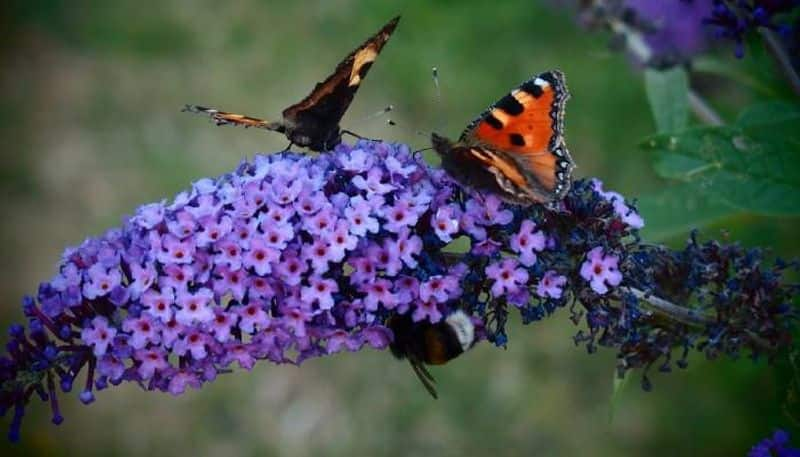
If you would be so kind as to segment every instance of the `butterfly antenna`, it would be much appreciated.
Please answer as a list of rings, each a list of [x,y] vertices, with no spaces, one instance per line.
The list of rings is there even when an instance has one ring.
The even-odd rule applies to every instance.
[[[437,100],[441,101],[441,93],[438,75],[438,69],[435,65],[433,68],[432,66],[432,76],[434,84],[436,91],[436,96]]]
[[[394,106],[390,104],[384,108],[367,116],[362,119],[362,123],[364,121],[369,121],[380,117],[389,113],[394,110]]]
[[[435,99],[434,101],[436,116],[439,120],[437,123],[443,122],[444,117],[442,114],[443,109],[442,94],[439,77],[439,71],[437,66],[433,66],[431,70],[432,79],[434,84],[435,90]],[[440,130],[441,125],[436,125],[436,130]]]

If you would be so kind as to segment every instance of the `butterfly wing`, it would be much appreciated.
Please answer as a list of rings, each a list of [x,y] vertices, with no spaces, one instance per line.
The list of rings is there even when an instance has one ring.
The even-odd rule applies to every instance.
[[[242,126],[246,128],[251,127],[283,132],[283,126],[281,123],[273,122],[240,114],[231,113],[218,110],[214,108],[205,107],[197,105],[186,105],[181,111],[208,115],[214,121],[216,125],[231,125]]]
[[[560,199],[569,189],[572,169],[574,165],[563,140],[563,122],[565,103],[569,96],[563,74],[557,71],[548,71],[526,81],[489,108],[464,130],[458,144],[467,147],[470,158],[479,162],[494,176],[502,190],[509,193],[509,185],[515,196],[512,200],[543,203]]]
[[[380,52],[394,31],[400,18],[399,16],[394,18],[385,25],[374,35],[368,39],[345,58],[328,78],[316,85],[309,95],[299,102],[285,109],[283,115],[287,128],[294,131],[298,135],[311,139],[313,143],[326,142],[330,139],[338,139],[339,131],[339,123],[353,99],[362,81]],[[331,144],[321,145],[330,148]]]

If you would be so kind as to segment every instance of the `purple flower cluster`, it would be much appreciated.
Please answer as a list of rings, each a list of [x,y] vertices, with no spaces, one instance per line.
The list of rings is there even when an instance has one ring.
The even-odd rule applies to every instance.
[[[626,49],[631,52],[639,63],[659,67],[665,67],[684,63],[707,47],[709,35],[702,22],[711,12],[711,0],[591,0],[581,2],[580,20],[585,26],[608,28],[613,34],[612,47]]]
[[[785,430],[776,430],[771,438],[766,438],[754,446],[748,453],[748,457],[800,457],[800,448],[790,447],[790,436]]]
[[[704,50],[707,44],[707,33],[702,24],[702,19],[709,14],[710,6],[708,0],[626,0],[625,4],[629,9],[626,16],[629,22],[644,32],[646,41],[654,55],[654,59],[663,63],[682,62]]]
[[[793,314],[787,306],[797,291],[780,283],[781,265],[765,269],[757,253],[711,243],[702,246],[693,240],[683,252],[640,243],[636,230],[644,224],[634,207],[617,193],[604,191],[599,180],[578,180],[557,208],[508,206],[494,195],[469,195],[459,188],[442,170],[430,168],[406,146],[375,141],[362,141],[313,157],[288,152],[258,157],[217,179],[202,179],[172,200],[143,206],[119,228],[65,251],[55,277],[40,285],[37,298],[25,298],[23,308],[29,327],[11,326],[5,356],[0,358],[0,408],[13,411],[10,437],[17,440],[25,407],[34,393],[51,404],[55,424],[62,421],[55,390],[70,392],[80,372],[86,375],[78,396],[84,404],[94,401],[94,392],[125,381],[176,395],[207,383],[236,366],[250,370],[258,360],[298,364],[309,358],[367,347],[385,349],[394,336],[384,323],[394,314],[408,314],[414,322],[439,322],[458,308],[473,316],[482,336],[499,346],[507,344],[505,325],[510,310],[516,309],[527,324],[568,305],[574,320],[586,324],[574,339],[592,351],[598,345],[617,347],[620,373],[660,361],[667,366],[672,349],[696,347],[711,357],[721,351],[733,354],[743,347],[759,354],[786,345]]]
[[[735,44],[735,55],[740,58],[744,56],[744,38],[747,32],[762,27],[773,30],[786,38],[791,37],[793,27],[788,23],[778,20],[781,14],[788,13],[800,7],[800,0],[740,0],[734,1],[714,0],[711,14],[702,21],[712,27],[717,37],[732,40]]]

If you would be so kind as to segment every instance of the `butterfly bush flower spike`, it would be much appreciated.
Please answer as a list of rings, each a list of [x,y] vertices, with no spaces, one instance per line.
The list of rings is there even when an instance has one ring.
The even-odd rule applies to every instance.
[[[482,337],[501,347],[509,342],[504,329],[510,313],[519,313],[525,323],[535,322],[564,308],[580,327],[573,339],[593,352],[598,346],[616,348],[618,372],[653,366],[685,365],[689,349],[701,350],[708,358],[745,351],[768,354],[786,345],[796,316],[789,304],[798,291],[780,280],[788,264],[766,265],[759,252],[691,238],[685,249],[677,251],[640,242],[637,232],[642,222],[634,206],[620,195],[604,191],[598,181],[576,180],[562,201],[552,205],[511,206],[492,194],[474,194],[459,187],[440,169],[429,167],[405,145],[361,140],[313,157],[287,152],[259,157],[216,179],[202,179],[171,201],[145,205],[118,227],[65,251],[51,280],[42,283],[35,297],[25,297],[22,308],[28,326],[11,325],[0,366],[0,407],[10,415],[10,438],[18,439],[25,408],[35,396],[49,401],[55,423],[62,422],[58,390],[83,402],[103,401],[98,392],[126,382],[175,395],[204,386],[237,367],[248,370],[261,361],[297,364],[314,357],[365,348],[386,349],[394,336],[385,323],[394,315],[406,315],[413,322],[438,323],[460,309],[480,325]],[[695,295],[698,305],[690,310],[661,303]],[[672,316],[684,325],[667,325]],[[675,363],[671,352],[682,355]]]

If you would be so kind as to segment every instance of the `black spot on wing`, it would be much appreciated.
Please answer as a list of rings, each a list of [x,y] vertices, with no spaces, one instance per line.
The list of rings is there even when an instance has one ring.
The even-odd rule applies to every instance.
[[[552,72],[548,71],[548,72],[543,73],[538,77],[546,81],[552,85],[558,85],[559,82],[557,76]]]
[[[539,85],[535,84],[534,79],[530,79],[521,85],[520,89],[532,95],[533,97],[538,98],[542,96],[543,92],[542,88]]]
[[[512,95],[508,94],[499,100],[494,106],[502,110],[509,115],[516,116],[520,114],[524,111],[523,105],[518,102]]]
[[[509,139],[512,144],[516,146],[525,146],[525,141],[522,135],[521,135],[517,133],[513,133],[509,134]]]
[[[484,120],[492,127],[498,130],[502,129],[504,126],[502,122],[494,116],[490,114],[486,116]]]

